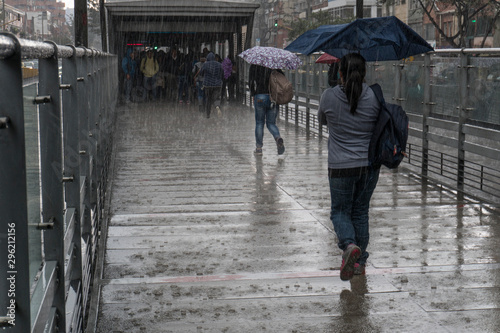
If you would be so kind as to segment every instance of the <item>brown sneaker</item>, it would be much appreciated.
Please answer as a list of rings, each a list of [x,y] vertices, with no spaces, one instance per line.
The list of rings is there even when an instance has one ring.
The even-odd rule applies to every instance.
[[[354,266],[354,275],[365,275],[365,265],[363,264],[355,263]]]
[[[361,254],[361,249],[357,246],[351,242],[347,247],[342,256],[343,259],[342,264],[340,271],[340,276],[341,280],[346,281],[350,280],[354,274],[354,266]]]

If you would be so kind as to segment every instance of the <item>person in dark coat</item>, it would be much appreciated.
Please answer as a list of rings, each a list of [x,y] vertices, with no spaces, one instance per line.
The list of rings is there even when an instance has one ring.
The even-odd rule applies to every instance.
[[[167,55],[166,66],[165,70],[166,72],[166,82],[165,82],[167,98],[175,100],[176,96],[178,92],[178,81],[179,69],[181,62],[181,57],[177,50],[174,46]]]
[[[135,54],[132,48],[128,48],[125,56],[122,60],[122,69],[125,75],[124,86],[125,99],[126,103],[131,102],[131,93],[133,85],[134,80],[136,75],[137,65],[135,58]]]
[[[213,53],[209,53],[206,61],[203,65],[200,71],[200,75],[202,75],[204,79],[203,82],[203,87],[206,101],[205,106],[206,117],[209,118],[210,117],[211,109],[213,103],[219,115],[221,111],[220,108],[220,103],[221,91],[223,76],[223,70],[221,64],[215,60],[215,56]]]

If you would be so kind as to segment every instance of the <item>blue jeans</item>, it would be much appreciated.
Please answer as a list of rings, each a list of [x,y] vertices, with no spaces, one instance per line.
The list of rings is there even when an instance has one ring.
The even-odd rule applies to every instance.
[[[187,79],[185,75],[180,75],[178,78],[178,100],[181,101],[183,100],[187,102],[188,100],[189,102],[189,85],[187,81]],[[184,99],[183,97],[184,94]]]
[[[205,96],[203,88],[203,82],[201,81],[197,81],[196,83],[197,91],[198,105],[204,105]]]
[[[128,102],[132,101],[131,100],[131,93],[132,89],[133,77],[130,77],[130,79],[125,79],[124,85],[125,91],[125,100]]]
[[[369,242],[369,210],[370,200],[378,181],[380,169],[373,169],[369,168],[368,171],[360,175],[349,177],[329,178],[331,199],[331,213],[330,217],[337,235],[339,248],[344,251],[351,242],[360,247],[362,253],[358,261],[361,264],[365,264],[369,254],[366,250]]]
[[[271,100],[269,94],[258,94],[254,96],[255,116],[256,125],[255,129],[256,147],[261,149],[263,145],[264,126],[265,124],[275,140],[280,137],[280,133],[278,128],[276,125],[276,121],[278,113],[278,105],[271,106]]]

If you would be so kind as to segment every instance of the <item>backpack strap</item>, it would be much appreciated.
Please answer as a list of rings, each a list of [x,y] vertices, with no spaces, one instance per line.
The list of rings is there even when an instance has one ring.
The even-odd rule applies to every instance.
[[[383,93],[381,87],[378,83],[374,83],[376,84],[370,85],[370,87],[374,93],[377,99],[381,105],[385,104],[385,100],[383,96]]]
[[[381,87],[379,84],[375,83],[376,84],[370,85],[370,86],[380,104],[380,109],[369,146],[368,155],[369,160],[372,167],[376,168],[380,168],[381,164],[379,160],[380,148],[380,138],[385,127],[387,123],[390,119],[389,115],[384,111],[385,106],[386,106]]]
[[[272,82],[272,78],[273,74],[275,71],[278,72],[274,69],[269,69],[268,74],[268,92],[271,98],[271,101],[273,101],[272,94],[271,86]]]

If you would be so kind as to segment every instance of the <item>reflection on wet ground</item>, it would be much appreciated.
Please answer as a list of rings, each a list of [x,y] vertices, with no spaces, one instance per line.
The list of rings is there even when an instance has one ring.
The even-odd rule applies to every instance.
[[[110,221],[103,232],[106,247],[101,280],[97,283],[101,291],[95,332],[402,332],[497,332],[500,325],[500,224],[498,213],[473,200],[457,200],[455,194],[400,169],[398,173],[383,169],[372,203],[370,255],[365,276],[357,276],[348,283],[339,279],[340,254],[329,219],[329,192],[327,178],[327,142],[281,121],[279,127],[285,140],[286,154],[279,159],[272,136],[265,131],[263,156],[254,156],[254,119],[252,110],[242,105],[224,105],[222,115],[206,119],[194,106],[166,104],[139,104],[120,107],[114,149]]]

